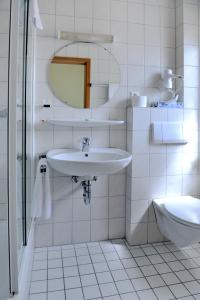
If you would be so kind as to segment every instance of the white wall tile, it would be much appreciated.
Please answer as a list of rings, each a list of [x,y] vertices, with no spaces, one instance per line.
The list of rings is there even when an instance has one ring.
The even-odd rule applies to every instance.
[[[107,219],[105,220],[93,220],[91,223],[91,239],[92,241],[107,240],[108,238],[108,221]]]
[[[128,43],[131,44],[142,44],[143,46],[144,42],[144,25],[128,23]]]
[[[58,245],[69,244],[72,242],[72,223],[55,223],[53,227],[53,239],[54,245]]]
[[[166,164],[167,166],[166,156],[163,154],[151,154],[150,157],[150,175],[153,176],[162,176],[166,175]]]
[[[85,204],[82,197],[80,198],[74,198],[73,201],[73,220],[76,221],[81,221],[90,220],[90,205],[85,205]]]
[[[93,197],[91,203],[91,218],[94,219],[107,219],[108,217],[108,197]]]
[[[127,19],[127,3],[125,1],[121,1],[111,0],[111,5],[110,10],[111,16],[111,20],[122,21],[126,21]]]
[[[143,244],[147,243],[147,236],[148,232],[147,223],[135,223],[137,224],[132,224],[131,223],[130,228],[127,233],[127,238],[130,245],[136,245]]]
[[[73,225],[73,243],[78,243],[90,241],[90,221],[80,221],[78,222],[74,222]]]
[[[114,219],[110,219],[109,222],[109,239],[113,239],[121,237],[124,237],[125,235],[125,218],[116,218]]]
[[[74,16],[75,10],[74,0],[67,0],[69,1],[61,0],[56,0],[56,13],[57,15]]]
[[[36,247],[51,246],[53,243],[53,228],[52,224],[41,224],[36,226],[36,239],[35,243]]]
[[[155,26],[159,26],[160,24],[160,8],[159,6],[155,6],[145,5],[145,24]]]
[[[85,118],[126,120],[126,109],[129,90],[139,91],[148,95],[150,102],[159,99],[156,83],[161,67],[174,67],[175,61],[175,44],[174,11],[175,4],[173,0],[152,1],[94,0],[71,0],[67,1],[61,0],[40,1],[44,30],[38,33],[36,77],[38,89],[36,98],[38,106],[48,101],[53,107],[47,112],[40,108],[36,108],[36,120],[37,124],[41,119],[56,118]],[[54,50],[65,44],[54,40],[57,30],[93,32],[100,33],[112,33],[115,37],[115,43],[109,47],[119,62],[122,77],[120,89],[113,99],[100,108],[89,110],[76,110],[66,106],[53,96],[47,85],[46,74],[48,59],[53,54]],[[52,224],[39,224],[47,227],[39,232],[49,231],[42,244],[58,244],[112,238],[125,237],[125,200],[125,169],[121,173],[110,176],[100,176],[97,181],[92,184],[92,203],[90,208],[85,208],[82,197],[82,189],[77,183],[72,185],[71,180],[54,171],[53,190],[54,209]],[[158,154],[157,158],[163,157],[161,167],[156,165],[155,174],[163,173],[164,155],[167,163],[167,153],[178,153],[183,150],[167,148],[167,152],[165,146],[157,148],[149,144],[149,130],[151,121],[163,121],[167,119],[167,110],[157,109],[134,108],[134,112],[130,113],[134,120],[128,122],[128,140],[129,148],[133,147],[134,159],[128,169],[128,174],[134,178],[127,177],[127,185],[132,185],[128,192],[129,198],[135,201],[142,202],[135,217],[139,221],[143,203],[146,209],[153,198],[176,192],[179,176],[165,176],[150,177],[150,153]],[[75,147],[80,149],[81,140],[84,135],[92,138],[92,147],[115,147],[126,149],[126,125],[112,130],[106,128],[101,130],[43,127],[36,134],[36,152],[42,152],[54,148],[68,148]],[[147,242],[147,232],[153,242],[158,236],[154,223],[148,233],[147,223],[132,224],[126,234],[134,244]],[[196,28],[187,25],[188,38],[184,41],[196,43]],[[197,129],[196,113],[190,112],[184,114],[187,122],[191,122],[193,127]],[[192,105],[189,104],[189,94],[187,107],[192,109],[198,107],[197,89],[192,95]],[[168,118],[173,120],[180,117],[177,112],[168,114]],[[185,172],[195,172],[195,168],[190,170],[189,166],[184,166]],[[192,140],[185,150],[188,154],[193,144]],[[168,185],[172,177],[177,184]],[[189,65],[194,64],[196,60],[195,54]],[[71,212],[72,208],[74,220],[71,224],[72,216]],[[155,220],[152,212],[151,222]],[[40,232],[36,241],[40,241]]]
[[[128,2],[128,22],[142,24],[144,24],[144,6],[145,8],[144,4],[140,3],[136,3]]]
[[[93,2],[92,0],[87,0],[83,1],[79,0],[75,0],[75,16],[77,17],[92,18]]]
[[[117,197],[109,197],[109,218],[125,218],[125,198],[124,196],[121,196]]]
[[[147,222],[148,214],[148,201],[131,201],[131,223],[143,223]]]

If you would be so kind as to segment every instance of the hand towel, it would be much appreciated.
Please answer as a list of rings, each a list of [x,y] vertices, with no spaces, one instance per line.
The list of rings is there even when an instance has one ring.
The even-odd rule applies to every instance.
[[[33,217],[36,218],[41,218],[48,219],[51,217],[52,213],[52,200],[50,186],[49,169],[48,164],[46,158],[43,158],[39,160],[37,167],[36,177],[34,189],[33,210]],[[41,173],[41,167],[45,165],[46,171]]]
[[[43,26],[40,15],[38,3],[38,0],[32,0],[32,13],[33,23],[36,29],[43,30]]]

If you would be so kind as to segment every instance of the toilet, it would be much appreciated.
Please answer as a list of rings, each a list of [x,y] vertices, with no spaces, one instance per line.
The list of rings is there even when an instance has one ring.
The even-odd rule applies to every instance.
[[[179,247],[185,247],[200,241],[200,199],[190,196],[179,196],[177,197],[173,197],[157,199],[153,199],[153,204],[156,216],[158,226],[162,234],[167,238],[173,242]]]

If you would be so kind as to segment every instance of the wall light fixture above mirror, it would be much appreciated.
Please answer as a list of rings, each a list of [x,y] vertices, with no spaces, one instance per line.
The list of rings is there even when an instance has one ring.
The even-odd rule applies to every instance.
[[[51,89],[55,96],[61,101],[70,106],[77,108],[95,108],[104,104],[114,96],[118,90],[120,82],[120,68],[116,59],[110,51],[103,47],[97,44],[88,42],[74,42],[66,45],[57,51],[51,60],[48,67],[48,82]]]

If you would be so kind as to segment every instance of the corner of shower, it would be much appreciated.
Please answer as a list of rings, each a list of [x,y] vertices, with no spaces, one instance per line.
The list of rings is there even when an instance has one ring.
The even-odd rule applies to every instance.
[[[0,44],[4,46],[0,53],[0,66],[2,71],[0,71],[0,174],[0,269],[0,299],[4,300],[18,292],[20,284],[20,277],[23,276],[21,270],[24,265],[23,261],[26,255],[26,247],[31,226],[31,211],[32,187],[33,177],[32,173],[33,159],[33,146],[32,142],[33,128],[32,123],[33,77],[32,65],[34,58],[34,31],[31,25],[29,11],[29,0],[9,0],[0,2]]]

